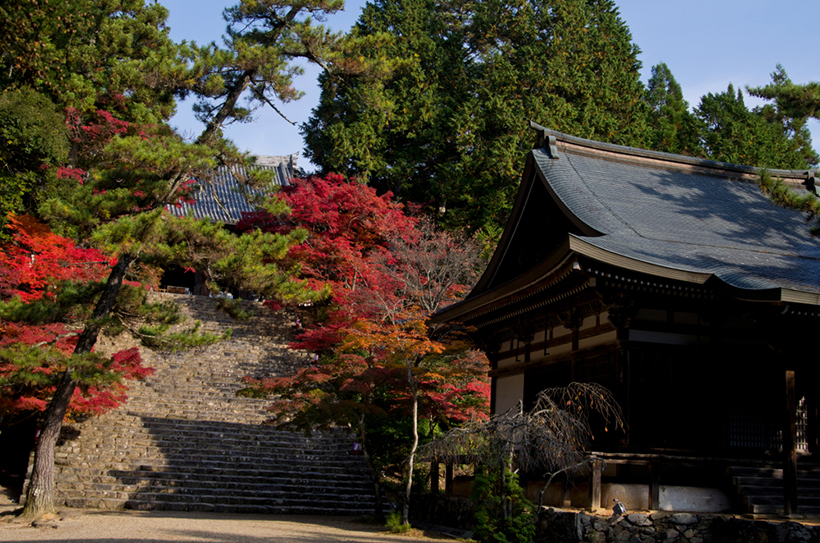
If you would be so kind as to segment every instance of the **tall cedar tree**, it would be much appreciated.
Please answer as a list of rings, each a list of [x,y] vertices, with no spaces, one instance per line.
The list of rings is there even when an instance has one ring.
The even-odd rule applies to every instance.
[[[408,217],[387,196],[376,196],[374,189],[333,175],[301,182],[280,196],[297,211],[285,218],[263,213],[248,216],[241,226],[275,230],[303,227],[311,233],[305,243],[291,249],[291,256],[304,262],[304,271],[314,279],[329,283],[334,295],[325,305],[316,307],[296,345],[322,353],[315,366],[300,371],[296,376],[264,381],[249,380],[248,393],[279,395],[272,409],[274,422],[306,429],[343,423],[355,429],[374,478],[377,512],[381,516],[381,469],[387,460],[373,453],[381,448],[372,430],[388,425],[398,429],[409,416],[409,436],[398,436],[407,446],[406,481],[412,481],[414,451],[418,444],[418,422],[421,417],[428,428],[482,416],[487,407],[486,358],[471,349],[456,331],[430,329],[425,322],[430,313],[462,296],[474,276],[479,250],[448,233],[436,231],[429,222]]]
[[[365,53],[373,57],[386,56],[398,60],[390,78],[374,83],[357,78],[322,77],[322,97],[309,122],[302,126],[309,158],[326,172],[335,171],[365,180],[381,192],[391,190],[402,200],[419,203],[439,215],[438,222],[455,227],[498,229],[509,212],[521,172],[522,157],[533,141],[525,120],[531,119],[557,130],[610,142],[639,146],[647,140],[647,109],[639,76],[638,48],[632,43],[630,33],[611,0],[493,0],[473,3],[427,0],[378,0],[367,4],[353,32],[360,37],[387,32],[395,38],[384,46]]]
[[[683,97],[682,89],[669,68],[665,63],[661,63],[651,68],[651,76],[647,84],[646,101],[650,108],[650,134],[649,149],[672,153],[699,156],[701,152],[697,120],[689,110],[689,104]]]
[[[122,286],[138,259],[193,265],[209,272],[211,281],[235,281],[268,297],[288,299],[314,298],[301,282],[293,280],[296,268],[281,268],[276,264],[305,233],[297,230],[283,236],[257,232],[235,237],[210,222],[171,218],[163,209],[191,195],[193,177],[204,179],[215,166],[214,156],[225,162],[243,159],[232,145],[220,137],[223,123],[247,117],[237,103],[246,90],[265,103],[296,96],[286,88],[295,69],[288,61],[298,56],[322,63],[322,43],[334,41],[321,27],[314,26],[312,17],[340,7],[340,3],[245,1],[225,13],[230,26],[225,49],[171,43],[164,22],[168,12],[159,3],[145,4],[143,0],[76,0],[48,3],[28,0],[0,7],[0,27],[3,47],[0,56],[0,79],[5,90],[20,93],[27,104],[38,104],[44,96],[54,105],[45,109],[65,118],[67,160],[56,150],[43,159],[30,144],[15,161],[14,180],[27,192],[28,202],[10,201],[5,207],[27,206],[61,233],[84,245],[91,245],[117,257],[104,283],[93,294],[94,309],[88,315],[42,421],[24,515],[32,518],[53,510],[53,454],[61,423],[79,382],[73,364],[89,354],[124,292]],[[192,92],[213,99],[209,110],[200,110],[207,125],[197,144],[186,143],[167,126],[176,96]],[[44,123],[32,120],[25,137],[34,142]],[[229,74],[236,65],[252,73]],[[0,118],[0,129],[12,125]],[[36,170],[30,165],[42,159]]]

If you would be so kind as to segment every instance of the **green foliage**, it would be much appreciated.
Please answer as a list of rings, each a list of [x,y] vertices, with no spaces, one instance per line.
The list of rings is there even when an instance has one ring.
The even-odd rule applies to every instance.
[[[811,234],[815,236],[820,235],[820,224],[818,224],[818,217],[820,217],[820,200],[815,193],[808,191],[797,191],[783,183],[781,179],[772,177],[768,170],[761,171],[759,182],[760,186],[763,192],[768,195],[775,204],[797,210],[806,213],[809,221],[813,223],[810,228]]]
[[[397,511],[392,511],[388,516],[385,524],[388,529],[391,533],[398,534],[402,534],[407,532],[411,529],[411,525],[402,523],[401,514]]]
[[[137,349],[119,352],[111,358],[94,352],[70,357],[59,349],[51,346],[30,346],[20,342],[0,348],[0,420],[7,416],[25,415],[45,409],[49,402],[49,397],[55,390],[63,372],[68,371],[80,390],[72,400],[69,411],[71,417],[102,413],[124,402],[126,388],[123,384],[124,379],[138,379],[150,374],[152,370],[141,367]]]
[[[67,161],[69,147],[64,116],[46,96],[25,87],[18,90],[6,90],[0,93],[0,142],[4,151],[0,154],[0,227],[4,226],[8,212],[21,214],[34,208],[35,187],[44,185],[46,178],[54,175],[57,166]]]
[[[278,102],[286,103],[301,97],[302,93],[293,86],[293,78],[303,73],[301,62],[305,59],[320,66],[329,73],[343,72],[355,73],[361,78],[370,68],[366,62],[336,62],[340,50],[354,45],[339,34],[333,33],[318,23],[326,16],[342,9],[344,0],[241,0],[238,4],[225,10],[224,17],[228,24],[223,48],[213,43],[201,47],[193,43],[182,43],[183,55],[189,58],[191,66],[188,89],[200,98],[194,108],[198,118],[208,126],[198,139],[199,143],[214,143],[221,138],[220,130],[222,126],[234,122],[250,122],[255,108],[268,105],[281,115],[277,107]],[[237,105],[244,96],[247,106]]]
[[[230,339],[233,329],[228,329],[221,335],[208,332],[200,332],[201,322],[197,320],[193,327],[178,332],[168,333],[169,326],[165,324],[159,325],[144,325],[140,327],[137,333],[143,344],[152,348],[165,351],[176,352],[196,347],[205,346]]]
[[[56,295],[52,298],[43,298],[27,302],[15,297],[7,300],[0,301],[0,319],[15,322],[34,324],[71,321],[88,316],[90,312],[89,306],[99,294],[102,288],[100,283],[91,283],[81,284],[68,281],[62,281],[55,284]]]
[[[504,478],[498,469],[476,475],[472,497],[475,507],[473,530],[475,539],[483,543],[530,543],[534,537],[536,528],[533,518],[535,506],[527,500],[515,473],[505,469]]]
[[[225,298],[219,298],[216,305],[218,310],[223,311],[237,321],[244,322],[251,320],[254,315],[254,312],[250,310],[244,310],[240,300],[236,300]]]
[[[820,82],[811,82],[800,85],[792,83],[789,79],[782,65],[778,64],[775,71],[772,75],[772,83],[766,86],[747,89],[751,94],[769,100],[774,100],[778,111],[784,115],[793,119],[803,119],[810,117],[820,120]]]
[[[353,33],[359,38],[389,35],[394,38],[363,53],[366,58],[394,58],[390,77],[376,82],[356,77],[322,77],[322,97],[309,122],[302,126],[309,158],[326,172],[335,171],[365,180],[382,191],[391,191],[402,199],[420,203],[447,226],[479,230],[492,224],[502,224],[512,205],[524,155],[535,139],[525,123],[531,118],[548,127],[581,136],[630,145],[640,145],[646,138],[646,113],[636,47],[613,2],[606,0],[493,0],[468,4],[453,2],[380,0],[367,4]]]
[[[701,151],[696,119],[689,110],[689,104],[684,100],[681,87],[666,64],[661,63],[652,67],[651,76],[647,86],[646,101],[650,109],[650,138],[649,145],[651,149],[678,154],[699,155]]]
[[[83,113],[118,103],[124,106],[124,119],[131,121],[150,123],[168,119],[173,112],[175,79],[183,74],[183,66],[164,26],[168,10],[158,3],[147,3],[143,0],[72,0],[49,2],[37,0],[22,0],[0,5],[0,34],[3,47],[0,56],[0,87],[10,89],[28,86],[47,95],[61,108],[73,108]]]
[[[790,120],[777,112],[773,106],[768,105],[750,110],[745,105],[742,93],[730,84],[726,92],[716,94],[710,93],[703,97],[694,114],[701,124],[700,133],[704,156],[710,159],[729,163],[783,169],[801,169],[818,162],[818,157],[811,148],[810,136],[804,126],[796,131]]]
[[[301,265],[297,262],[287,262],[285,258],[291,249],[306,239],[307,233],[299,228],[287,233],[274,233],[253,229],[239,235],[229,232],[222,224],[203,219],[169,217],[165,215],[157,226],[156,235],[152,244],[143,248],[144,261],[156,265],[172,263],[185,267],[195,268],[205,274],[212,291],[246,290],[269,299],[292,303],[315,302],[326,297],[329,292],[322,284],[310,289],[306,282],[298,279]],[[114,233],[108,233],[108,239],[115,238]]]

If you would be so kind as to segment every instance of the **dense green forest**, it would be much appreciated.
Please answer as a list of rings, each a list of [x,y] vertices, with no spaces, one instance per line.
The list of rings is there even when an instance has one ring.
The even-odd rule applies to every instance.
[[[527,121],[584,138],[735,163],[776,168],[803,168],[817,164],[805,118],[814,110],[802,108],[797,89],[780,65],[772,75],[772,84],[752,92],[775,102],[750,109],[744,103],[742,90],[730,86],[725,92],[703,96],[699,104],[691,109],[668,65],[653,66],[647,86],[640,81],[640,50],[612,0],[554,0],[550,1],[500,0],[485,2],[375,0],[366,5],[352,34],[380,38],[381,46],[365,51],[370,58],[392,58],[390,76],[376,80],[322,75],[322,96],[309,121],[302,126],[307,156],[325,172],[337,172],[365,180],[382,191],[391,191],[400,199],[422,204],[443,225],[497,233],[504,223],[521,173],[523,155],[532,145],[533,135],[528,133]]]

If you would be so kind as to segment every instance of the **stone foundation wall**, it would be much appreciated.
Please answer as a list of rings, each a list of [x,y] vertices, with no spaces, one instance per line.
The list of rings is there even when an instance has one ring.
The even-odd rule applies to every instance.
[[[650,513],[635,513],[607,518],[586,513],[546,509],[541,513],[535,543],[661,543],[797,543],[820,542],[820,526],[808,526],[793,522],[779,522],[759,521],[707,514],[673,513],[660,512]]]
[[[803,525],[796,522],[779,522],[756,520],[709,514],[659,512],[649,513],[629,513],[623,516],[604,517],[581,511],[569,511],[545,507],[541,513],[534,543],[779,543],[820,543],[820,526]],[[411,504],[411,518],[440,526],[469,530],[472,525],[474,510],[470,499],[452,496],[427,494],[423,495],[414,495]]]

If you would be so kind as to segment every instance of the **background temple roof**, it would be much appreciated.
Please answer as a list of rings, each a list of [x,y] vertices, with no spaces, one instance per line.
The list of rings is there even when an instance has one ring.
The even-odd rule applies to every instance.
[[[222,166],[217,169],[212,183],[201,183],[199,189],[193,196],[195,201],[194,205],[182,203],[179,207],[169,206],[169,211],[178,216],[188,216],[189,214],[198,219],[205,218],[231,225],[236,224],[241,218],[241,213],[255,211],[255,207],[250,200],[255,196],[265,195],[268,191],[255,189],[240,185],[233,173],[226,166]],[[257,156],[254,168],[273,171],[275,175],[274,186],[285,186],[289,184],[296,166],[297,154],[285,156]],[[247,175],[244,167],[238,167],[235,172],[241,176]]]

